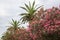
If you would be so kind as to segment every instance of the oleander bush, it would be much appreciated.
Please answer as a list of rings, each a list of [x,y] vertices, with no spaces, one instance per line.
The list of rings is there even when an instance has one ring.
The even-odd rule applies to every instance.
[[[45,11],[41,13],[43,14],[39,13],[39,12],[37,13],[42,15],[39,16],[39,20],[35,20],[29,24],[28,28],[29,26],[29,29],[30,35],[33,40],[60,40],[60,9],[55,7],[52,7],[52,8],[44,10]],[[40,9],[40,11],[41,11],[41,10]],[[38,15],[37,14],[37,16],[38,16]],[[34,19],[34,18],[33,17],[33,19]],[[36,17],[36,19],[37,19],[37,18]]]

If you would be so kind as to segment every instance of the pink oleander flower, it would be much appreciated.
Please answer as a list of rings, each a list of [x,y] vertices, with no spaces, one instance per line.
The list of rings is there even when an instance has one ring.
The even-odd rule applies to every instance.
[[[60,11],[58,10],[55,11],[56,14],[60,14]]]
[[[32,35],[34,34],[30,33],[31,38],[34,36]]]
[[[52,10],[53,9],[46,9],[48,10],[46,11],[50,13]]]

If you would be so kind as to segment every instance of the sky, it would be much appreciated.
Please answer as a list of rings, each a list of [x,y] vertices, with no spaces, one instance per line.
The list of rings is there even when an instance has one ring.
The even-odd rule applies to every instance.
[[[20,8],[20,6],[24,6],[24,3],[27,3],[27,5],[29,1],[32,3],[34,0],[5,0],[0,0],[0,38],[5,31],[6,31],[7,27],[8,25],[9,27],[9,22],[10,22],[12,18],[16,20],[18,20],[22,17],[20,16],[18,15],[22,13],[25,12],[25,11]],[[44,5],[43,7],[47,9],[47,8],[51,8],[53,6],[58,7],[60,4],[60,0],[35,0],[37,2],[35,3],[39,6]],[[26,26],[26,25],[27,24],[23,25]]]

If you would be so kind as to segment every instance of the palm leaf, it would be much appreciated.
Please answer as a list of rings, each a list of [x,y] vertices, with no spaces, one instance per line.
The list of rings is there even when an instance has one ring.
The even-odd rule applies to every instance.
[[[28,10],[30,9],[28,5],[26,3],[25,5]]]
[[[26,17],[25,16],[20,19],[21,20],[22,18],[22,23],[25,23],[26,21]]]
[[[19,7],[25,10],[25,11],[29,11],[24,7]]]
[[[34,1],[32,5],[32,9],[33,8],[35,4],[35,0]]]
[[[29,8],[31,8],[31,4],[29,0]]]
[[[43,5],[38,7],[37,6],[36,10],[42,7],[43,7]]]
[[[14,22],[13,18],[12,21],[13,22]]]
[[[22,15],[20,16],[27,15],[27,13],[23,13],[19,15]]]

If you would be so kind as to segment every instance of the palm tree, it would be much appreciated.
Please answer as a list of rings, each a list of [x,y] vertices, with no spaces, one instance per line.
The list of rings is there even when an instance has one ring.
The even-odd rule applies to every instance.
[[[15,38],[13,38],[13,34],[14,36],[16,34],[16,30],[18,30],[20,25],[20,22],[16,20],[13,20],[13,18],[11,24],[10,22],[11,26],[9,26],[9,27],[6,32],[7,33],[4,33],[3,37],[2,35],[2,40],[15,40]]]
[[[15,30],[19,28],[20,24],[20,22],[16,20],[13,20],[13,18],[11,24],[10,22],[11,26],[11,27],[15,28],[13,29]]]
[[[15,20],[12,19],[12,22],[10,24],[12,25],[6,30],[12,35],[16,35],[17,30],[19,29],[20,23],[19,21]]]
[[[23,17],[21,19],[23,23],[31,21],[34,16],[35,16],[35,13],[37,10],[38,9],[42,6],[39,7],[35,6],[35,0],[32,5],[29,1],[29,5],[25,4],[25,7],[20,7],[26,11],[26,13],[19,14]]]
[[[6,29],[11,33],[14,34],[16,31],[17,30],[19,29],[20,23],[19,21],[15,20],[12,19],[12,22],[10,24],[12,25],[8,27],[10,28]]]

